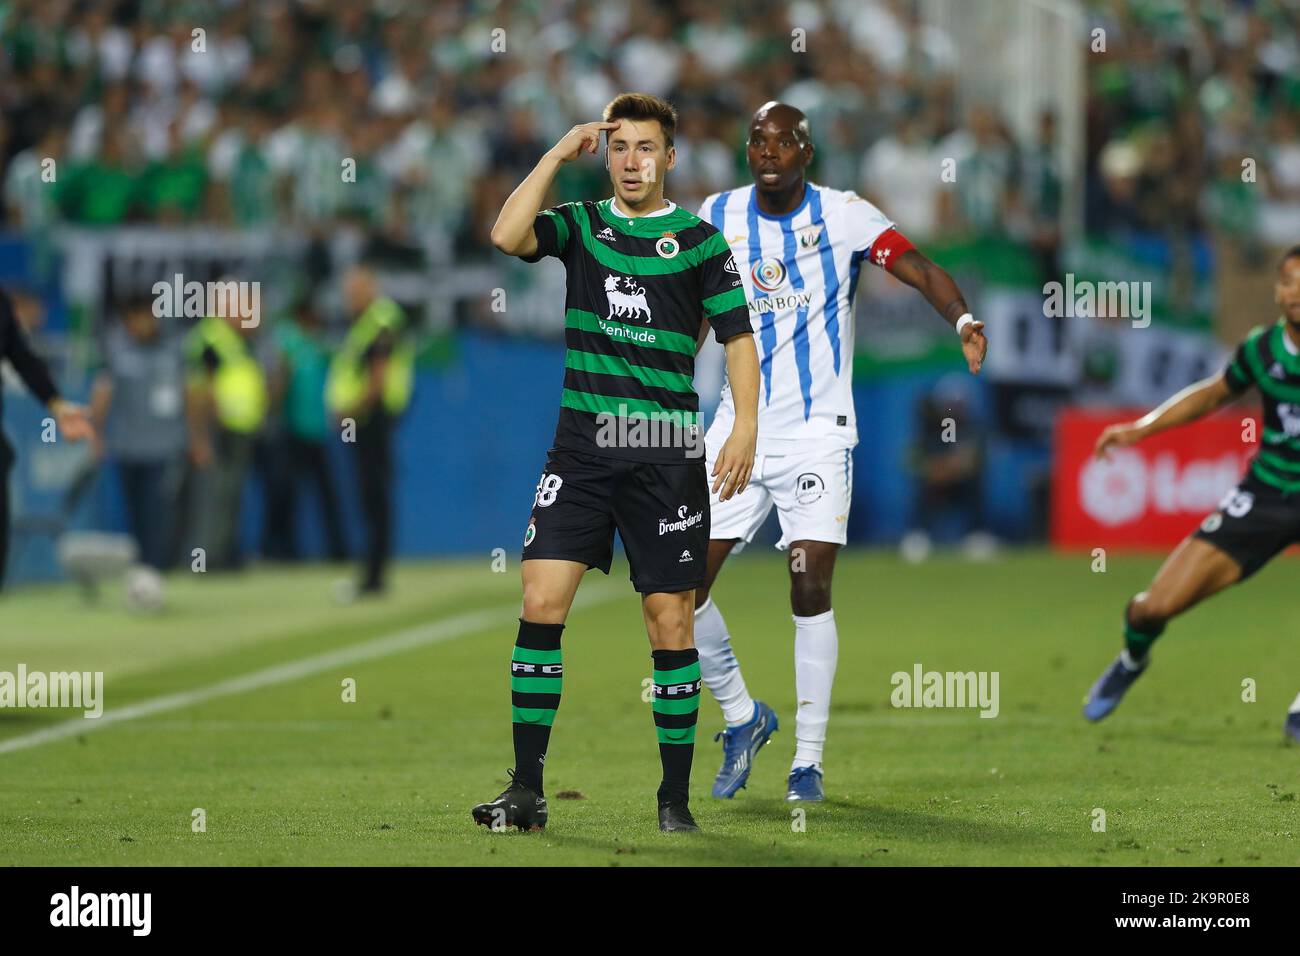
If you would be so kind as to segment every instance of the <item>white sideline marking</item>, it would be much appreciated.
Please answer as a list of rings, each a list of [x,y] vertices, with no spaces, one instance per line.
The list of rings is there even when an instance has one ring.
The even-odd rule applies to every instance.
[[[519,607],[517,603],[468,613],[429,624],[419,625],[368,641],[257,671],[207,686],[160,696],[116,709],[108,709],[97,719],[74,718],[35,732],[0,741],[0,754],[26,749],[102,729],[113,724],[185,708],[200,703],[293,681],[346,665],[369,661],[452,639],[492,627],[518,617]],[[588,595],[579,594],[573,605],[574,611],[609,601],[616,596],[615,591],[592,588]]]

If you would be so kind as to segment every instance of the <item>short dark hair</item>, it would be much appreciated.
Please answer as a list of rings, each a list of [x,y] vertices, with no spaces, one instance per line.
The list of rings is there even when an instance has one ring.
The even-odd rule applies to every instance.
[[[1291,258],[1300,258],[1300,243],[1288,249],[1278,261],[1278,266],[1279,272]]]
[[[636,121],[656,120],[664,132],[666,146],[672,147],[677,121],[677,111],[668,101],[650,94],[628,92],[619,94],[603,110],[603,121],[608,122],[624,119]]]

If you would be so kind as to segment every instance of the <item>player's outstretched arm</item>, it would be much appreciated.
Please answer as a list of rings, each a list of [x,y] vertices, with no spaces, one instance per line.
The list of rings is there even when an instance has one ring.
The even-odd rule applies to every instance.
[[[1130,446],[1155,433],[1193,421],[1227,404],[1236,397],[1229,386],[1225,373],[1220,373],[1188,386],[1136,421],[1108,426],[1097,440],[1095,451],[1097,457],[1106,458],[1110,449]]]
[[[584,151],[594,154],[598,151],[601,131],[618,129],[619,122],[593,122],[575,126],[548,151],[524,180],[512,193],[505,203],[491,232],[491,242],[500,252],[516,256],[531,256],[537,251],[538,243],[534,228],[534,223],[557,172],[563,164],[574,160]]]
[[[67,401],[59,396],[49,402],[47,407],[54,416],[61,436],[72,442],[84,440],[94,440],[96,436],[95,428],[86,408],[79,404]]]
[[[724,501],[746,488],[753,466],[756,447],[759,380],[759,364],[752,333],[746,332],[727,339],[724,344],[728,378],[735,409],[735,419],[731,432],[717,458],[711,476],[715,479],[711,488]]]
[[[32,349],[20,324],[7,294],[0,289],[0,344],[0,360],[7,359],[34,397],[44,405],[55,418],[61,436],[73,442],[94,437],[94,429],[84,407],[62,398],[59,394],[46,362]]]
[[[960,333],[962,341],[962,350],[972,374],[978,373],[987,351],[988,343],[982,331],[984,323],[972,319],[959,325],[960,320],[971,313],[953,278],[944,270],[915,249],[908,249],[890,265],[889,271],[897,278],[918,290],[941,316]]]

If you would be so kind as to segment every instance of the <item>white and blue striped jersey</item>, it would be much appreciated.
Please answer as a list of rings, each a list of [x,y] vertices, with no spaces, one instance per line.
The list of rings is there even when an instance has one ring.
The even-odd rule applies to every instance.
[[[851,381],[854,350],[853,304],[861,264],[870,258],[877,240],[894,225],[877,207],[852,192],[830,189],[807,181],[803,201],[793,212],[781,217],[766,216],[758,207],[753,185],[714,194],[705,200],[698,215],[719,229],[730,246],[744,283],[760,364],[758,451],[767,454],[781,453],[787,442],[813,440],[832,447],[851,447],[858,442]],[[722,434],[728,434],[735,415],[729,385],[724,385],[714,424]],[[889,256],[884,247],[876,255]]]

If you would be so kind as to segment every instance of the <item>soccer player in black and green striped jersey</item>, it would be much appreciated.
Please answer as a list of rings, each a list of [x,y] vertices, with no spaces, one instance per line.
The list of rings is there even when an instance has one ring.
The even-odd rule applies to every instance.
[[[1130,600],[1125,614],[1125,649],[1095,683],[1086,700],[1083,713],[1089,720],[1098,721],[1113,711],[1128,688],[1147,669],[1149,649],[1169,620],[1223,589],[1252,575],[1285,547],[1300,540],[1300,245],[1289,249],[1279,264],[1274,297],[1283,314],[1274,325],[1252,330],[1223,372],[1186,388],[1136,422],[1108,426],[1097,442],[1096,453],[1104,457],[1109,449],[1128,446],[1162,430],[1191,422],[1235,400],[1252,385],[1259,390],[1264,410],[1262,444],[1241,481],[1167,559],[1148,588]],[[1284,731],[1300,741],[1300,696],[1287,713]]]
[[[547,823],[542,768],[563,682],[560,636],[583,573],[593,567],[609,573],[615,529],[624,543],[652,649],[654,718],[663,774],[657,794],[659,825],[665,832],[698,830],[687,803],[701,681],[698,655],[693,642],[694,589],[702,583],[709,537],[709,489],[698,400],[692,384],[695,355],[710,327],[724,347],[737,418],[712,470],[713,489],[724,501],[745,488],[753,465],[756,439],[759,369],[743,284],[727,243],[715,227],[664,198],[664,176],[674,165],[675,109],[657,97],[625,92],[605,107],[604,121],[576,126],[552,148],[508,199],[491,233],[498,250],[531,262],[553,255],[567,268],[565,318],[567,354],[557,430],[536,494],[522,553],[523,609],[511,664],[512,724],[516,764],[511,785],[497,799],[472,808],[477,823],[537,830]],[[599,149],[601,133],[614,196],[601,202],[568,203],[542,212],[541,205],[560,166]]]

